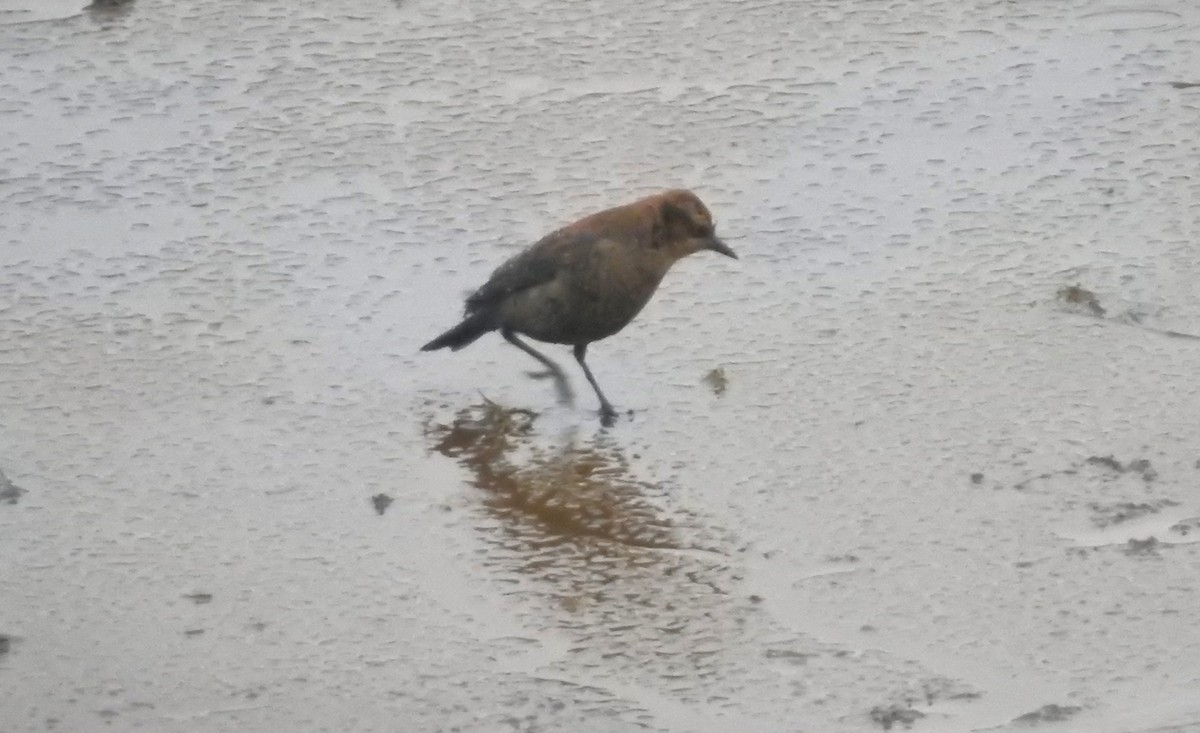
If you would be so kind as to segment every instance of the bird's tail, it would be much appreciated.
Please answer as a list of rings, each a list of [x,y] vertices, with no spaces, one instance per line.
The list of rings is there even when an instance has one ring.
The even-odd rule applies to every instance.
[[[460,323],[423,346],[420,351],[430,351],[448,347],[456,351],[470,344],[485,334],[497,328],[486,313],[477,312],[468,316]]]

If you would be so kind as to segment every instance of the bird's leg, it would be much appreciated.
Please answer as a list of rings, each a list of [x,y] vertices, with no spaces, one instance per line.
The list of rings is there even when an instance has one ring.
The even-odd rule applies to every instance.
[[[513,331],[509,329],[502,329],[501,333],[506,340],[539,361],[553,374],[560,376],[564,374],[560,366],[552,360],[519,339]]]
[[[501,330],[501,334],[507,341],[539,361],[546,367],[547,371],[543,373],[533,372],[529,375],[535,378],[550,376],[554,378],[558,395],[559,403],[570,404],[573,400],[573,395],[564,372],[558,364],[518,338],[513,330],[505,328]]]
[[[593,388],[600,402],[600,410],[603,422],[606,426],[611,425],[613,419],[617,414],[615,410],[603,394],[597,382],[586,363],[585,359],[587,344],[578,344],[574,346],[574,356],[581,367],[587,379]]]

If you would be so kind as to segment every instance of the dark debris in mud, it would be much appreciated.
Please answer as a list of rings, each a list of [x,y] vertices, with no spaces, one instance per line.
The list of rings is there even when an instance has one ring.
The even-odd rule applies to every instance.
[[[1061,476],[1070,476],[1077,475],[1081,468],[1090,466],[1104,469],[1106,473],[1118,476],[1132,473],[1138,475],[1147,486],[1157,480],[1158,474],[1148,459],[1140,458],[1123,463],[1111,455],[1103,456],[1094,455],[1087,458],[1083,462],[1062,470],[1046,472],[1030,478],[1025,479],[1013,485],[1014,490],[1027,490],[1034,481],[1049,479]]]
[[[1168,499],[1163,499],[1152,502],[1121,502],[1113,504],[1101,504],[1097,502],[1090,503],[1088,507],[1093,513],[1092,522],[1095,527],[1102,528],[1122,523],[1160,512],[1164,508],[1178,506],[1179,502]]]
[[[373,495],[370,500],[374,510],[378,515],[383,515],[389,506],[393,503],[394,499],[388,495],[380,492],[379,494]]]
[[[1111,454],[1107,456],[1091,456],[1085,461],[1089,465],[1101,466],[1119,474],[1134,472],[1140,474],[1143,480],[1147,483],[1153,482],[1158,476],[1157,472],[1152,468],[1149,460],[1144,458],[1136,459],[1124,464],[1117,460]]]
[[[1131,556],[1145,556],[1158,557],[1161,544],[1155,537],[1151,536],[1144,539],[1139,539],[1133,538],[1129,539],[1124,548],[1124,554]]]
[[[1169,527],[1169,531],[1184,538],[1194,532],[1200,533],[1200,516],[1185,519],[1178,522]]]
[[[807,664],[808,660],[817,656],[817,654],[808,652],[804,652],[788,649],[769,648],[765,650],[764,655],[767,659],[772,659],[788,661],[796,665],[802,665]]]
[[[967,687],[962,683],[945,678],[933,678],[924,680],[921,684],[920,694],[926,705],[932,705],[941,700],[973,700],[982,697],[981,693]]]
[[[711,370],[704,376],[703,380],[716,396],[720,396],[724,394],[728,387],[728,379],[724,369],[720,367]]]
[[[12,637],[5,634],[0,634],[0,656],[6,654],[10,651],[12,643]]]
[[[213,600],[213,596],[211,593],[201,592],[186,594],[183,597],[191,601],[197,605],[204,605],[209,603]]]
[[[1013,488],[1019,491],[1027,490],[1034,481],[1049,479],[1056,476],[1067,475],[1074,475],[1078,473],[1075,469],[1065,469],[1059,471],[1042,473],[1030,478],[1025,479],[1013,485]]]
[[[1176,89],[1186,89],[1200,87],[1200,82],[1189,82],[1178,81],[1174,82],[1169,82],[1171,86]]]
[[[905,728],[910,728],[917,721],[925,717],[924,713],[909,707],[896,704],[885,706],[877,706],[870,711],[870,719],[885,731],[890,730],[897,725],[901,725]]]
[[[949,700],[959,701],[968,700],[975,700],[981,697],[981,693],[957,681],[942,677],[931,677],[920,681],[919,685],[902,697],[900,702],[877,706],[870,710],[870,719],[885,730],[890,730],[899,725],[906,729],[927,715],[914,707],[919,705],[932,706],[940,701]]]
[[[1028,726],[1037,725],[1042,723],[1061,722],[1068,719],[1082,710],[1077,706],[1062,706],[1055,704],[1048,704],[1036,710],[1017,717],[1012,722],[1021,725]]]
[[[19,499],[26,491],[15,485],[0,470],[0,503],[16,504]]]

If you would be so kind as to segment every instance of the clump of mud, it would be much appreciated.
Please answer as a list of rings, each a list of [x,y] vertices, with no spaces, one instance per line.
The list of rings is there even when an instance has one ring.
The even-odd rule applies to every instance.
[[[1047,704],[1036,710],[1017,717],[1012,721],[1020,725],[1031,726],[1043,723],[1060,722],[1065,721],[1082,710],[1077,706],[1062,706],[1055,704]]]
[[[371,496],[370,500],[374,510],[379,515],[383,515],[389,506],[393,503],[394,499],[388,495],[383,493],[382,493]]]
[[[1118,312],[1112,316],[1108,316],[1109,309],[1102,305],[1096,293],[1076,284],[1060,288],[1056,294],[1056,298],[1066,312],[1089,316],[1103,320],[1108,323],[1137,327],[1150,332],[1174,338],[1193,340],[1200,340],[1200,335],[1169,329],[1160,328],[1150,325],[1149,319],[1162,315],[1161,309],[1149,309],[1135,305]]]
[[[1057,297],[1059,301],[1073,308],[1097,317],[1104,317],[1106,310],[1100,303],[1095,293],[1076,284],[1071,286],[1066,286],[1057,290]]]

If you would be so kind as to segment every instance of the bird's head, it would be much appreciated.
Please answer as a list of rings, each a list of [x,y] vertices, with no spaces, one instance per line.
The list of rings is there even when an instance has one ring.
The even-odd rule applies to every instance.
[[[686,190],[671,190],[655,197],[657,208],[654,225],[653,245],[678,259],[703,250],[711,250],[737,260],[737,255],[715,235],[715,224],[709,211],[695,194]]]

